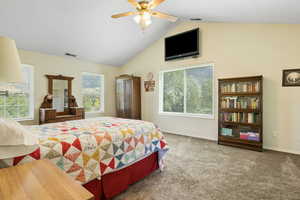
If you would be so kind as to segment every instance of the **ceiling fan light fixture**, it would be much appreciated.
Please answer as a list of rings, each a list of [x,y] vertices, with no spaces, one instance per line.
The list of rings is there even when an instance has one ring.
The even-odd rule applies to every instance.
[[[141,20],[141,15],[137,15],[133,18],[136,23],[139,24]]]
[[[142,20],[139,25],[140,25],[141,29],[144,30],[150,25],[152,24],[152,21],[150,20],[146,20],[144,21]]]
[[[148,26],[152,24],[151,15],[149,12],[144,12],[134,17],[134,21],[138,24],[140,25],[143,30],[147,28]]]
[[[134,21],[138,24],[140,24],[142,20],[143,21],[151,21],[151,16],[149,12],[144,12],[134,17]]]

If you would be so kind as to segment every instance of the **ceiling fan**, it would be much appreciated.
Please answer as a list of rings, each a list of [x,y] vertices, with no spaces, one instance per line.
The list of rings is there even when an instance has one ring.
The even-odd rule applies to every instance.
[[[157,0],[147,1],[145,0],[137,2],[137,0],[128,0],[129,3],[135,7],[137,11],[135,12],[127,12],[119,14],[113,15],[112,18],[118,18],[128,16],[136,15],[134,19],[140,26],[144,31],[152,22],[151,17],[151,16],[168,20],[174,22],[176,22],[178,18],[161,12],[155,11],[153,11],[153,9],[166,0]]]

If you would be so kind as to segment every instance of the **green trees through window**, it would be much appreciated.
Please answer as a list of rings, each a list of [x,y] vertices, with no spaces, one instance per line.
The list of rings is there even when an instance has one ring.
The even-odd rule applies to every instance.
[[[103,75],[90,73],[83,73],[82,76],[82,85],[83,105],[84,107],[86,112],[103,112],[104,108],[104,96],[103,92],[104,84],[104,79]]]
[[[202,67],[198,68],[194,68],[185,70],[186,74],[187,93],[186,98],[186,112],[188,113],[205,114],[213,114],[212,104],[213,96],[212,91],[213,79],[212,68],[210,67]]]
[[[164,73],[164,88],[163,92],[164,96],[163,101],[163,107],[165,112],[184,112],[184,72],[182,69],[181,71],[177,71],[167,72]]]
[[[161,105],[162,105],[161,111],[169,113],[185,113],[196,114],[213,115],[213,70],[212,66],[200,66],[202,67],[197,67],[187,68],[178,70],[163,72],[161,74],[163,83],[162,101]]]
[[[1,84],[0,86],[1,90],[6,89],[4,90],[9,89],[9,95],[7,96],[0,96],[0,117],[4,118],[17,119],[15,120],[33,119],[33,83],[33,69],[31,66],[23,65],[22,68],[23,82],[25,83],[15,84]]]

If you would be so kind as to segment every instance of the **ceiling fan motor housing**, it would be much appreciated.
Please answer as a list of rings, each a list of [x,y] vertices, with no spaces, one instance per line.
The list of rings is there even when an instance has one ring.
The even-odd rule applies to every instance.
[[[137,7],[138,12],[139,11],[140,11],[144,12],[149,10],[149,2],[147,1],[143,1],[139,2],[139,4],[141,6]]]

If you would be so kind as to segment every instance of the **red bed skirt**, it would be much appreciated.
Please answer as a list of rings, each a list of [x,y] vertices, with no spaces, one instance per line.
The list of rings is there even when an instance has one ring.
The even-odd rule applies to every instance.
[[[115,196],[126,190],[130,185],[142,179],[150,174],[159,168],[158,163],[158,153],[153,153],[153,154],[143,159],[132,165],[118,171],[102,176],[100,181],[96,179],[88,183],[83,185],[86,189],[90,191],[95,196],[95,200],[103,200],[110,199]]]

